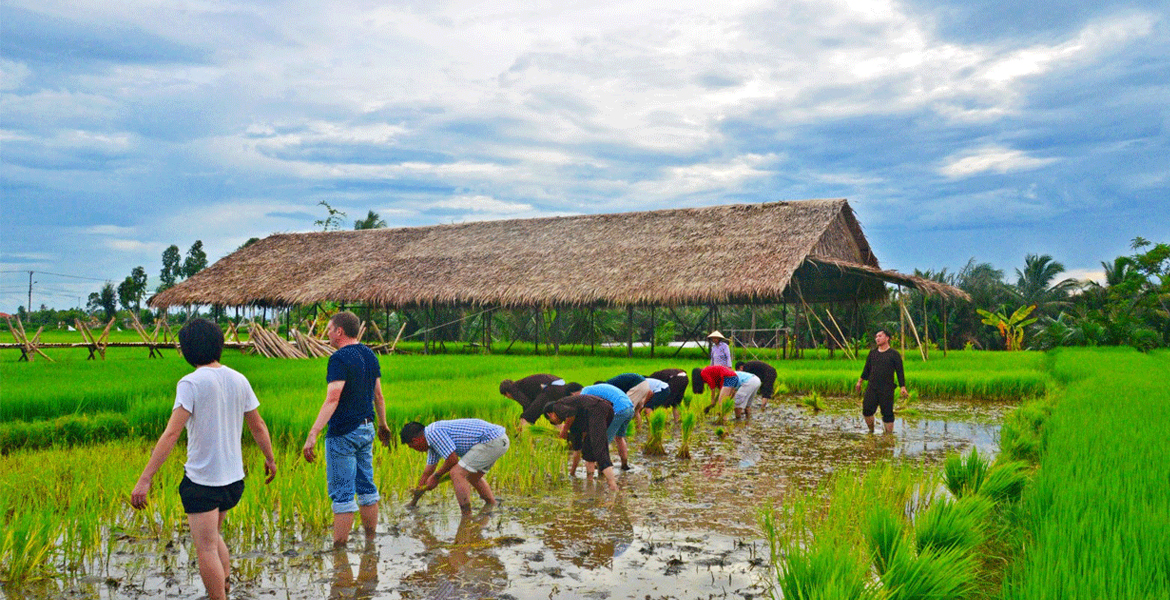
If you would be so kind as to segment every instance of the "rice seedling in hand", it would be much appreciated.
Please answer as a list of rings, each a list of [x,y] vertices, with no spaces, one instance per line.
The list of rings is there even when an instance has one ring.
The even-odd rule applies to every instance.
[[[989,467],[989,462],[979,456],[977,448],[973,447],[966,459],[958,454],[949,455],[944,464],[944,483],[955,497],[960,498],[966,495],[977,493],[986,477]]]
[[[690,446],[691,437],[698,419],[694,411],[690,410],[685,410],[681,418],[680,426],[681,430],[681,434],[680,445],[676,457],[680,459],[691,459]]]
[[[652,412],[649,420],[649,431],[647,439],[643,447],[643,451],[646,455],[659,456],[667,454],[663,444],[663,440],[668,418],[666,410],[659,409]]]
[[[917,406],[918,394],[917,388],[913,390],[910,390],[908,395],[899,405],[895,407],[895,413],[905,416],[920,416],[920,411]]]

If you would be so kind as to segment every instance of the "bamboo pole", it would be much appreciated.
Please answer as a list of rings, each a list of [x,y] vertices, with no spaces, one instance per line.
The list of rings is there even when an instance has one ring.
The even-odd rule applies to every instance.
[[[919,347],[920,354],[925,362],[927,360],[927,356],[920,338],[919,339],[918,333],[911,316],[903,303],[901,307],[906,319],[910,321],[911,328]]]

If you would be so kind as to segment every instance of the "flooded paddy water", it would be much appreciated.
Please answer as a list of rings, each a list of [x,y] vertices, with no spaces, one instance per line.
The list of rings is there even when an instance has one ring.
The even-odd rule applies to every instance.
[[[404,510],[405,491],[384,490],[379,533],[368,542],[358,533],[346,549],[331,549],[326,531],[311,541],[261,541],[252,549],[233,544],[233,598],[328,599],[584,598],[692,599],[768,597],[769,550],[756,522],[757,510],[768,501],[779,504],[790,491],[809,491],[833,472],[849,465],[867,466],[885,460],[940,463],[948,452],[978,447],[981,454],[995,454],[1000,420],[1015,404],[924,399],[914,404],[917,415],[898,416],[894,436],[867,433],[856,398],[826,398],[824,411],[817,413],[781,397],[747,423],[728,422],[720,438],[714,425],[700,426],[692,440],[692,460],[676,460],[677,427],[666,436],[667,457],[644,457],[640,449],[645,433],[630,439],[632,470],[618,474],[621,491],[616,496],[581,478],[555,483],[538,496],[518,497],[497,489],[501,504],[493,511],[462,519],[446,484],[425,497],[415,511]],[[203,591],[188,537],[164,546],[149,540],[119,539],[99,575],[31,585],[21,597],[162,599],[201,597]]]

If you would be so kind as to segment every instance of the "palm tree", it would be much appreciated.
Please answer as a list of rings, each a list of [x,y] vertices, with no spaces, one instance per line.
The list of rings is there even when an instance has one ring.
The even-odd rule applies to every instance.
[[[1079,285],[1075,279],[1067,278],[1054,284],[1051,283],[1057,274],[1064,272],[1065,268],[1063,264],[1055,260],[1049,255],[1040,255],[1028,254],[1025,259],[1025,267],[1023,271],[1016,269],[1017,279],[1015,291],[1024,305],[1036,305],[1039,312],[1049,315],[1054,308],[1067,305],[1069,293]]]
[[[354,222],[354,230],[360,230],[384,228],[387,227],[386,221],[380,218],[378,214],[372,210],[369,210],[366,218]]]

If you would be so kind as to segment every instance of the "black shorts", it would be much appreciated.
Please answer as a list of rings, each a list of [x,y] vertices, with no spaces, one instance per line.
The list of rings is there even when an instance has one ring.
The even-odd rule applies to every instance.
[[[215,510],[226,511],[237,505],[242,496],[245,481],[241,480],[224,486],[207,486],[194,483],[185,474],[179,486],[180,497],[186,514],[196,514],[208,512]]]
[[[880,405],[882,416],[883,423],[894,423],[894,390],[889,390],[888,392],[867,390],[863,404],[863,416],[872,417]]]

